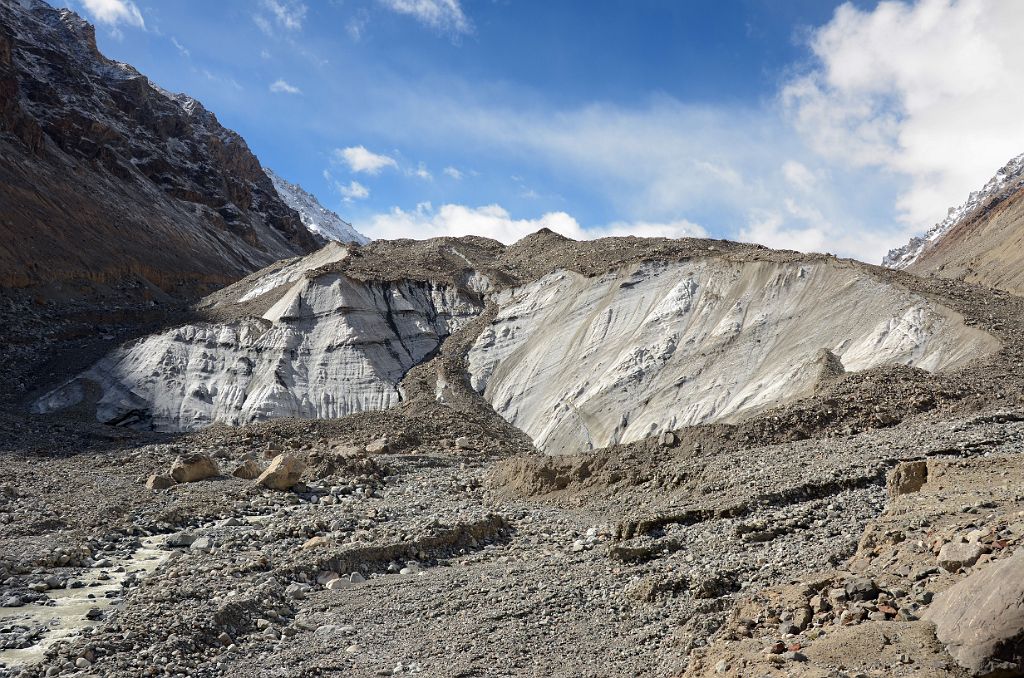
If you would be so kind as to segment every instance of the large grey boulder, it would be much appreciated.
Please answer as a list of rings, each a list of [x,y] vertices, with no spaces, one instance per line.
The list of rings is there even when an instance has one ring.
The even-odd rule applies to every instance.
[[[1024,547],[1011,557],[997,562],[971,575],[937,596],[923,617],[935,624],[937,638],[945,644],[951,656],[974,676],[992,678],[1024,675]]]
[[[975,564],[987,550],[976,542],[954,541],[943,545],[937,557],[938,565],[949,572],[956,572],[962,568],[969,567]]]

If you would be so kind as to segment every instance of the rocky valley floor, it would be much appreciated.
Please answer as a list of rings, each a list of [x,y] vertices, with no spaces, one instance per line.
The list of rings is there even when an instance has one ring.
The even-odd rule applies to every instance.
[[[1013,553],[1024,538],[1024,413],[1004,411],[945,420],[924,417],[881,431],[704,454],[679,446],[625,456],[587,474],[569,460],[495,455],[475,437],[414,442],[399,431],[355,444],[367,428],[332,422],[285,422],[207,431],[167,442],[126,437],[95,450],[76,451],[81,432],[45,431],[66,448],[7,454],[3,489],[3,584],[0,658],[8,675],[187,676],[428,675],[959,675],[958,663],[943,648],[926,616],[933,596]],[[291,491],[275,491],[230,474],[248,459],[264,460],[287,449],[309,460],[303,482]],[[205,453],[217,462],[219,475],[157,491],[145,488],[146,477],[166,470],[185,451]],[[964,552],[950,560],[950,545],[964,541]]]
[[[0,413],[0,675],[11,676],[479,676],[939,676],[1010,675],[1020,663],[1020,621],[991,601],[1021,600],[1024,512],[1024,315],[1020,298],[950,281],[924,279],[863,266],[866,273],[945,305],[999,342],[997,351],[945,372],[882,364],[861,372],[826,371],[812,393],[734,422],[681,427],[626,444],[572,454],[544,455],[470,386],[466,355],[499,310],[490,303],[401,379],[402,404],[392,409],[327,420],[284,419],[180,433],[155,433],[99,424],[88,406],[49,415],[26,415],[25,401],[86,365],[47,354],[30,338],[58,312],[27,298],[12,301],[4,370],[19,382]],[[474,261],[493,259],[492,279],[517,271],[526,279],[560,266],[590,276],[641,260],[705,256],[708,241],[644,241],[643,246],[574,243],[543,235],[507,251],[459,246]],[[352,279],[436,279],[450,274],[447,242],[418,245],[373,244],[346,265]],[[725,245],[726,255],[739,261],[795,258],[799,255]],[[75,356],[89,332],[66,332],[49,353]],[[130,325],[105,343],[143,334],[143,325]],[[964,638],[963,619],[990,636]]]

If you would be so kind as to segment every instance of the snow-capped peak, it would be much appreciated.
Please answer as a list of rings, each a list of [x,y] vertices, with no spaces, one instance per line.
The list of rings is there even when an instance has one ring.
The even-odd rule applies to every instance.
[[[908,267],[918,259],[923,252],[953,229],[959,223],[995,198],[1004,197],[1024,185],[1024,153],[1010,161],[991,178],[981,190],[972,192],[964,203],[950,209],[945,219],[933,227],[922,236],[914,236],[907,245],[890,250],[883,259],[882,265],[889,268],[902,269]]]
[[[369,239],[354,229],[351,224],[340,218],[338,214],[322,206],[316,198],[298,185],[285,180],[269,169],[263,169],[272,182],[281,200],[298,213],[303,224],[312,232],[330,240],[363,244],[369,243]]]

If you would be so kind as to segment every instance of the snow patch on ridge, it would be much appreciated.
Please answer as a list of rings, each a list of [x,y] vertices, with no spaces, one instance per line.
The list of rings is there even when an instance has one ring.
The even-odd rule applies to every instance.
[[[882,266],[898,269],[904,269],[911,265],[924,253],[960,223],[977,212],[981,208],[989,204],[991,200],[1008,195],[1024,185],[1024,153],[1013,159],[997,172],[985,185],[981,190],[972,192],[964,203],[950,208],[947,217],[928,231],[922,236],[914,236],[907,245],[890,250],[883,259]]]
[[[271,170],[265,168],[264,171],[271,180],[280,198],[290,207],[298,213],[303,224],[312,232],[328,240],[361,244],[369,243],[369,239],[355,230],[352,225],[340,218],[338,214],[322,206],[316,198],[297,184],[286,181]]]

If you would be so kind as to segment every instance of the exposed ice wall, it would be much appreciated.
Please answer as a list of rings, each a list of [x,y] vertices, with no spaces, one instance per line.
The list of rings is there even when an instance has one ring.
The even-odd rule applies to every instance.
[[[166,431],[197,429],[216,421],[234,424],[281,417],[332,418],[368,410],[383,410],[400,402],[399,383],[407,370],[432,353],[443,339],[482,310],[478,303],[451,286],[409,281],[395,283],[361,282],[335,272],[315,277],[299,277],[262,317],[225,323],[188,325],[152,336],[115,351],[77,379],[36,402],[37,412],[58,410],[83,398],[83,380],[97,383],[101,392],[96,411],[97,420],[114,423],[131,422]]]
[[[739,263],[710,259],[684,263],[650,263],[595,278],[560,271],[526,286],[496,295],[501,311],[469,352],[472,383],[504,418],[530,435],[547,452],[577,451],[641,439],[661,430],[733,417],[810,394],[820,376],[820,349],[831,349],[851,371],[886,363],[903,363],[935,370],[957,364],[996,347],[994,338],[966,326],[947,309],[850,268],[823,262],[807,264]]]

